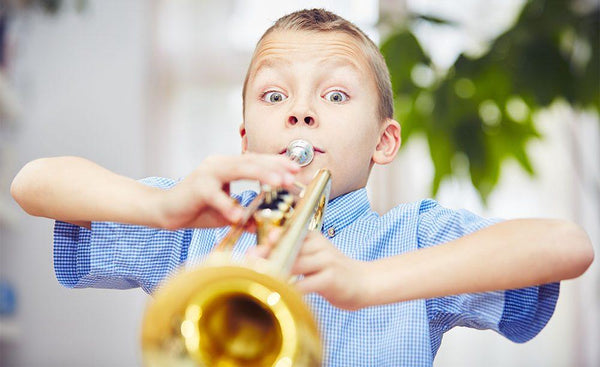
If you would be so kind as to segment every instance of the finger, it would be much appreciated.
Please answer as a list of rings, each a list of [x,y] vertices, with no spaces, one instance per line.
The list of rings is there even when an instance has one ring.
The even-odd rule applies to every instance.
[[[297,258],[293,266],[292,265],[291,273],[295,275],[304,275],[318,273],[326,267],[327,261],[325,258],[316,253],[312,255],[308,256],[301,256]]]
[[[239,221],[242,217],[243,212],[243,208],[233,199],[220,190],[215,191],[205,195],[206,201],[206,205],[211,208],[215,210],[231,223],[235,223]]]
[[[305,294],[312,293],[320,293],[326,288],[327,282],[327,275],[323,273],[318,273],[313,275],[307,276],[297,281],[295,285],[297,289],[301,292]]]
[[[325,248],[324,243],[323,245],[322,241],[315,240],[309,236],[305,237],[305,241],[301,247],[298,256],[304,256],[311,255],[317,253]]]
[[[271,228],[266,238],[264,245],[268,246],[269,248],[273,248],[276,246],[280,239],[283,233],[283,228],[281,227],[273,227],[275,228]]]
[[[265,246],[263,246],[259,245],[259,246],[252,247],[248,250],[246,255],[250,258],[267,258],[269,254],[270,250],[270,249]]]
[[[228,182],[240,179],[251,179],[275,186],[287,185],[292,184],[295,179],[294,174],[299,171],[299,166],[295,163],[278,156],[249,154],[242,156],[229,157],[223,160],[217,166],[213,167],[216,177],[223,182]]]
[[[231,224],[229,220],[221,215],[221,213],[211,208],[202,211],[202,213],[188,223],[182,226],[186,228],[207,228],[222,227]]]
[[[281,155],[252,153],[248,153],[241,156],[241,157],[249,162],[253,162],[257,164],[260,164],[273,169],[280,169],[291,172],[295,173],[299,172],[301,167],[295,162],[291,160],[287,157]]]

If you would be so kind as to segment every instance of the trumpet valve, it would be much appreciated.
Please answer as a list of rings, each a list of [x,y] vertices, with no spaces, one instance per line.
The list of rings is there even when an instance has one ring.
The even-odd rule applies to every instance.
[[[276,190],[270,190],[265,196],[265,200],[253,215],[257,228],[257,245],[267,244],[269,234],[276,228],[282,227],[290,216],[293,209],[293,204],[294,200],[292,195],[291,195],[285,190],[278,189]]]

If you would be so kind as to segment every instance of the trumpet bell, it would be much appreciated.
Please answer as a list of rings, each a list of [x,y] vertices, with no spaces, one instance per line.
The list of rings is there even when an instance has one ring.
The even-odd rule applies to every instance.
[[[149,305],[144,316],[142,335],[142,345],[144,366],[156,367],[161,366],[274,366],[279,367],[300,366],[319,366],[321,357],[321,345],[317,327],[310,312],[304,303],[300,294],[288,283],[282,281],[270,273],[268,264],[261,259],[257,259],[254,264],[234,265],[230,261],[220,265],[218,260],[199,269],[185,272],[177,276],[163,288],[158,290],[154,299]]]

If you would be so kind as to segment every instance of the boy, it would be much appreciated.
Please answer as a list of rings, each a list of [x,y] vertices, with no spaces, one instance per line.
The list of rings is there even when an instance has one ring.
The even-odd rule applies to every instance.
[[[116,175],[80,158],[53,158],[30,162],[16,177],[10,191],[22,207],[31,214],[55,218],[55,269],[60,282],[69,287],[141,288],[151,293],[161,280],[183,263],[194,267],[227,232],[227,227],[213,228],[240,219],[240,208],[226,196],[229,181],[244,177],[275,185],[289,186],[295,178],[306,183],[318,168],[328,168],[332,173],[332,192],[321,234],[309,234],[292,271],[305,277],[297,283],[316,315],[323,334],[326,366],[431,366],[444,332],[457,325],[492,329],[519,343],[530,339],[542,329],[553,312],[559,289],[558,281],[582,275],[594,258],[589,238],[577,225],[557,220],[515,220],[499,223],[462,211],[447,210],[431,200],[401,205],[382,216],[371,211],[364,188],[373,165],[392,162],[400,145],[400,126],[392,117],[392,96],[387,68],[376,46],[354,25],[330,12],[316,9],[297,12],[281,18],[263,36],[257,46],[244,83],[244,119],[240,129],[243,155],[238,157],[212,157],[181,182],[157,178],[142,180],[146,185]],[[279,156],[290,141],[301,138],[315,145],[315,161],[302,169]],[[254,235],[245,233],[234,250],[242,254],[254,245]],[[243,192],[238,201],[247,205],[256,193]]]

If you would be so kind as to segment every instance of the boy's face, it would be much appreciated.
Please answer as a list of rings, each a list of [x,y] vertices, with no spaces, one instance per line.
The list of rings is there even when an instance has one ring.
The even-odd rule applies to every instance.
[[[328,168],[332,173],[332,198],[365,186],[373,161],[373,157],[380,140],[383,125],[378,116],[378,95],[374,78],[363,52],[351,36],[337,32],[276,31],[264,38],[259,47],[250,70],[246,89],[244,122],[240,129],[243,151],[278,154],[283,154],[288,144],[295,139],[303,139],[312,143],[315,148],[315,157],[311,164],[303,168],[299,176],[299,180],[307,184],[319,168]]]

